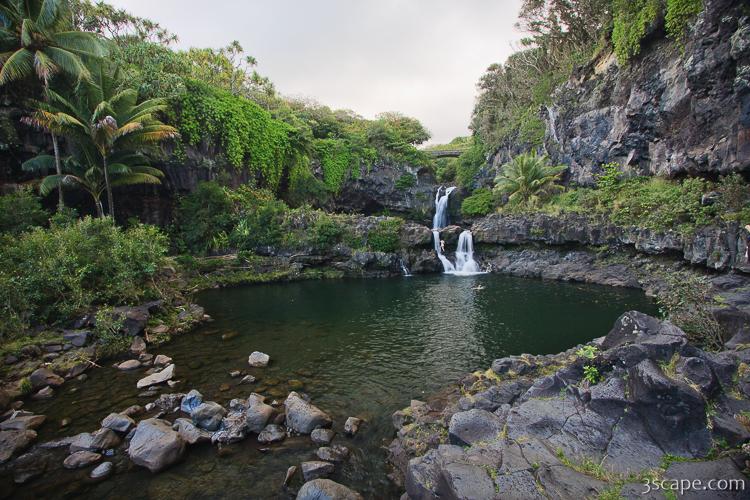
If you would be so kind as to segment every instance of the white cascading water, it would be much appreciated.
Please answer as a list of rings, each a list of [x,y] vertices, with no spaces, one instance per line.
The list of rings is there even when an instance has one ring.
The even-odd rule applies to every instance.
[[[451,274],[475,274],[480,272],[479,267],[473,256],[473,240],[471,231],[465,230],[460,234],[456,254],[456,264],[454,265],[443,253],[440,242],[440,236],[439,232],[448,224],[447,216],[449,196],[457,187],[449,187],[443,192],[442,185],[437,192],[435,200],[436,211],[433,220],[433,235],[435,251],[442,264],[444,269],[444,273]]]

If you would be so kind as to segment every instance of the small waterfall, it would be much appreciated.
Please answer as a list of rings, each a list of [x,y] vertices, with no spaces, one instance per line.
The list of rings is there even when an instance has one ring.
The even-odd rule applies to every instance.
[[[456,262],[455,269],[457,273],[475,273],[479,272],[478,264],[473,260],[473,239],[471,231],[465,230],[460,234],[456,254]]]
[[[405,277],[409,277],[412,276],[410,272],[403,259],[404,258],[400,259],[400,264],[403,274]]]

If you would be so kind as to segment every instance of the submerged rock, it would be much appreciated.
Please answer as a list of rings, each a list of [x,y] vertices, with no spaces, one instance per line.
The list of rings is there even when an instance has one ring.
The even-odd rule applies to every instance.
[[[344,425],[344,432],[349,435],[353,436],[357,433],[362,422],[362,420],[356,417],[348,417]]]
[[[248,360],[248,364],[253,367],[266,367],[270,360],[270,356],[264,353],[256,351],[249,356]]]
[[[311,438],[314,443],[327,445],[332,441],[336,433],[331,429],[322,428],[318,428],[313,430],[310,435]]]
[[[103,479],[109,476],[113,471],[114,467],[112,462],[103,462],[96,467],[91,471],[90,476],[93,479]]]
[[[185,452],[185,443],[178,433],[172,429],[170,423],[164,420],[152,418],[138,422],[136,430],[131,440],[128,452],[131,460],[136,464],[147,468],[152,472],[158,472],[177,462]]]
[[[358,493],[340,484],[328,479],[314,479],[303,484],[298,493],[296,499],[299,500],[321,500],[325,499],[336,500],[362,500],[363,497]]]
[[[34,450],[20,456],[12,463],[13,479],[16,484],[23,484],[44,474],[48,467],[49,463],[49,456],[47,453]]]
[[[152,374],[142,379],[137,382],[137,388],[139,389],[162,383],[172,379],[174,375],[175,365],[171,364],[162,370],[158,372]]]
[[[348,448],[344,446],[340,445],[331,445],[333,446],[320,447],[316,452],[316,454],[321,460],[333,462],[342,462],[349,456],[350,452]]]
[[[325,478],[331,475],[335,471],[335,467],[332,463],[324,461],[308,461],[302,463],[301,466],[304,481],[309,481],[320,478]]]
[[[315,428],[322,427],[330,427],[332,420],[326,413],[302,398],[297,392],[291,392],[288,396],[284,403],[286,410],[286,422],[288,427],[301,434],[310,434]]]
[[[9,430],[5,431],[0,431],[0,465],[6,462],[15,454],[26,449],[37,437],[37,433],[32,430]]]
[[[101,454],[88,451],[79,451],[70,455],[64,460],[63,465],[66,469],[74,469],[86,467],[101,460],[102,456]]]

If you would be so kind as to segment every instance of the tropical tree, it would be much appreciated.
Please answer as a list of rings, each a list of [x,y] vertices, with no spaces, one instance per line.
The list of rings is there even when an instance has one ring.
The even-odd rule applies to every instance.
[[[525,153],[517,156],[501,167],[501,172],[495,179],[495,191],[509,196],[509,203],[524,206],[533,206],[556,191],[562,190],[562,186],[554,183],[559,179],[560,175],[567,167],[563,166],[550,166],[546,156],[539,156],[535,153]]]
[[[63,173],[46,176],[40,184],[39,189],[41,195],[45,196],[61,185],[82,189],[92,197],[98,217],[102,217],[104,213],[102,201],[102,196],[106,190],[106,185],[104,180],[103,169],[96,165],[90,166],[83,163],[73,155],[61,160]],[[148,183],[153,184],[159,184],[164,174],[159,170],[148,165],[148,160],[143,155],[127,152],[113,154],[109,168],[109,176],[113,186],[119,186]],[[40,155],[23,163],[22,168],[27,171],[40,172],[46,172],[53,168],[55,159],[49,155]]]
[[[42,82],[45,92],[49,90],[51,77],[62,72],[77,81],[89,78],[89,72],[84,61],[87,58],[96,58],[104,56],[106,52],[103,46],[94,34],[72,30],[72,16],[68,0],[4,0],[0,5],[0,86],[26,79],[34,75]],[[55,166],[58,176],[62,173],[57,135],[51,131],[55,160]],[[60,189],[58,203],[60,207],[64,204],[62,189]]]
[[[122,87],[123,78],[118,69],[106,67],[102,63],[92,74],[92,83],[82,83],[74,98],[68,99],[50,90],[48,102],[38,102],[29,121],[37,126],[63,134],[80,150],[84,165],[100,169],[104,182],[109,214],[114,218],[114,203],[112,189],[115,179],[111,179],[111,174],[127,174],[131,185],[139,179],[144,183],[153,183],[158,177],[152,171],[134,171],[131,166],[120,161],[122,157],[151,149],[165,139],[180,137],[176,129],[161,122],[156,115],[168,107],[164,99],[152,99],[139,102],[136,89]],[[121,178],[118,183],[124,182]]]

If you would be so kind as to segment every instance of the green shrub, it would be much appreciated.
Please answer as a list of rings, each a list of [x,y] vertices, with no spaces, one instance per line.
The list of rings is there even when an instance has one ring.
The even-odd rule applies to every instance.
[[[236,217],[236,224],[229,235],[228,242],[234,250],[252,250],[262,246],[270,246],[280,244],[284,231],[283,224],[288,208],[284,202],[274,198],[270,191],[256,190],[244,186],[232,192],[232,197],[238,210]]]
[[[404,173],[396,180],[395,184],[395,188],[401,190],[406,190],[416,185],[416,177],[413,175],[408,173]]]
[[[123,324],[123,319],[121,315],[113,314],[112,308],[106,307],[98,310],[95,316],[95,328],[94,332],[97,339],[99,341],[98,350],[99,357],[105,358],[119,353],[127,349],[132,339],[125,335],[122,330]]]
[[[465,216],[469,217],[486,215],[494,210],[495,206],[495,198],[491,190],[484,188],[479,188],[470,196],[464,199],[461,205],[461,213]]]
[[[320,248],[329,248],[340,242],[345,232],[345,228],[337,220],[330,216],[322,213],[316,220],[312,229],[312,233],[315,245]]]
[[[436,177],[438,182],[443,183],[452,182],[456,179],[456,174],[458,161],[454,158],[441,158],[436,161]]]
[[[645,36],[649,27],[658,19],[662,11],[662,0],[613,0],[613,23],[612,40],[618,60],[623,63],[640,52],[642,40]]]
[[[194,192],[181,198],[178,203],[174,225],[172,231],[175,237],[175,243],[179,250],[188,251],[197,255],[204,255],[211,251],[217,251],[222,249],[215,246],[221,241],[220,235],[226,233],[231,230],[232,224],[233,204],[230,196],[226,189],[213,182],[205,182],[199,184]]]
[[[42,207],[38,197],[34,196],[28,189],[23,189],[14,193],[0,196],[0,233],[18,234],[27,230],[33,227],[42,226],[46,224],[49,215]]]
[[[0,324],[0,336],[7,338],[27,326],[64,320],[94,305],[131,303],[159,296],[153,281],[154,276],[163,261],[167,248],[167,238],[154,226],[140,225],[124,230],[114,225],[110,218],[92,219],[88,217],[70,226],[52,226],[49,230],[36,229],[13,238],[6,236],[2,242],[0,257],[0,313],[4,319]]]
[[[703,0],[666,0],[666,4],[665,25],[668,35],[673,38],[678,39],[683,36],[689,23],[696,15],[704,9]]]
[[[456,180],[460,186],[469,188],[473,187],[476,180],[477,175],[485,163],[485,158],[483,146],[476,140],[468,150],[461,154],[458,160],[456,170]]]
[[[404,222],[401,218],[388,218],[379,222],[377,226],[368,233],[368,245],[373,251],[388,252],[394,252],[398,250],[400,246],[400,232]]]

